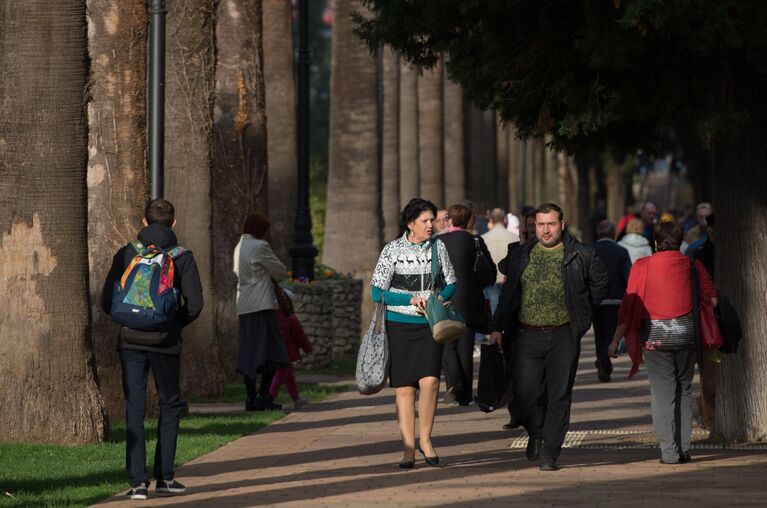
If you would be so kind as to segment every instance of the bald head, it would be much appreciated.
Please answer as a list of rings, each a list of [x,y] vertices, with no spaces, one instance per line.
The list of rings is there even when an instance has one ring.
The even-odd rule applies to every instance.
[[[640,210],[640,217],[645,225],[650,225],[655,223],[657,214],[657,208],[655,204],[647,200],[642,206]]]
[[[504,224],[505,226],[506,220],[506,211],[501,208],[494,208],[490,213],[490,218],[493,224]]]

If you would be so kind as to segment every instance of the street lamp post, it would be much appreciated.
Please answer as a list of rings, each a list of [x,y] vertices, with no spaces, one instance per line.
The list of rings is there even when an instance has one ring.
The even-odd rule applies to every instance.
[[[148,101],[149,111],[148,134],[148,158],[150,174],[150,194],[152,199],[163,198],[164,166],[164,119],[165,65],[165,38],[166,4],[165,0],[150,0],[149,67],[149,94]]]
[[[295,244],[288,250],[292,259],[293,277],[306,280],[313,280],[315,258],[318,252],[313,244],[311,215],[309,205],[309,76],[310,56],[308,42],[308,15],[309,7],[308,0],[298,0],[298,19],[299,41],[297,72],[298,114],[297,147],[298,174],[297,183],[297,203],[295,223]]]

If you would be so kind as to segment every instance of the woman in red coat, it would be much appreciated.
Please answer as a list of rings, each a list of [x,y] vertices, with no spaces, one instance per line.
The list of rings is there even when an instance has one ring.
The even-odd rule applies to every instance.
[[[616,358],[619,341],[625,335],[627,348],[633,364],[629,377],[634,375],[643,362],[646,366],[650,383],[653,425],[660,445],[663,463],[678,463],[691,461],[689,453],[692,425],[691,388],[698,348],[694,324],[690,259],[679,251],[683,236],[683,229],[673,221],[657,224],[654,231],[656,254],[637,260],[632,268],[623,300],[619,310],[618,326],[608,352]],[[700,261],[694,261],[699,287],[699,306],[716,305],[716,291],[708,273]]]

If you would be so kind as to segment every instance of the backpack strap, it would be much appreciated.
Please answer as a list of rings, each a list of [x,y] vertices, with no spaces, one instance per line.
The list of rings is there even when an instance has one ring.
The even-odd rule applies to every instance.
[[[136,250],[137,254],[143,257],[144,257],[152,251],[144,245],[141,241],[137,240],[132,240],[134,241],[131,241],[129,245],[130,245]]]
[[[178,245],[168,250],[165,253],[173,259],[177,258],[186,252],[187,252],[187,249],[179,245]]]

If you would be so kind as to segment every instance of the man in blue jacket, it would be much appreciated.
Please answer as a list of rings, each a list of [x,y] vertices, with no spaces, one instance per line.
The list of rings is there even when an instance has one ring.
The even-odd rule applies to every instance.
[[[603,220],[598,223],[596,230],[597,240],[594,247],[598,256],[607,269],[609,292],[607,296],[595,310],[593,323],[595,336],[597,373],[599,381],[609,383],[613,369],[608,350],[617,326],[618,310],[623,296],[625,292],[631,268],[631,259],[627,250],[615,242],[616,228],[614,224],[608,220]]]
[[[174,463],[180,415],[185,407],[180,395],[180,366],[181,330],[197,318],[203,307],[202,287],[197,267],[191,251],[185,250],[174,259],[173,287],[180,291],[180,304],[166,332],[141,332],[121,326],[117,347],[121,362],[123,390],[126,402],[126,466],[131,488],[127,495],[132,499],[147,499],[150,481],[146,467],[146,448],[144,434],[144,415],[148,372],[151,367],[160,400],[160,412],[153,474],[156,481],[156,492],[179,495],[185,491],[185,486],[174,479]],[[138,234],[138,240],[145,246],[153,245],[167,251],[178,245],[177,239],[172,229],[176,224],[174,206],[166,199],[154,199],[145,207],[144,227]],[[102,290],[101,307],[107,314],[111,313],[114,288],[138,252],[133,244],[127,244],[116,253]],[[156,345],[144,345],[152,340],[150,334],[161,334],[162,340]]]

